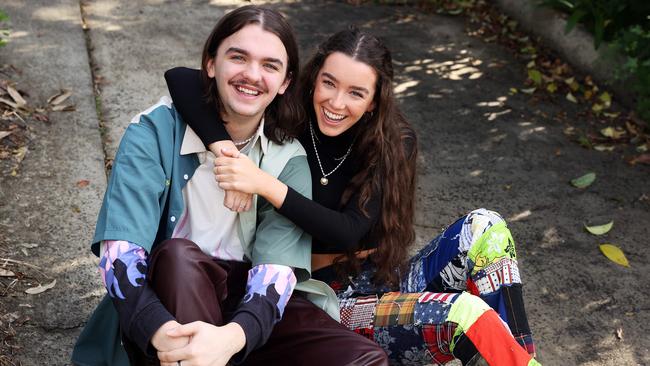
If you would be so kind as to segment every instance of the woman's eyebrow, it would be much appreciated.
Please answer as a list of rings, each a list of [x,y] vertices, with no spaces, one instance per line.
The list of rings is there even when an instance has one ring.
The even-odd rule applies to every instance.
[[[350,86],[350,88],[359,91],[367,93],[365,94],[370,94],[369,90],[366,88],[358,86]],[[322,75],[336,82],[338,82],[338,80],[331,74],[327,72],[323,72]]]

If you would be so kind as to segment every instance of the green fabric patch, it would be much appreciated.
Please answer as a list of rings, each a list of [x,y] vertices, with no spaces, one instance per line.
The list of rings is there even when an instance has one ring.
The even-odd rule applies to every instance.
[[[492,308],[480,298],[465,292],[464,291],[452,305],[447,318],[447,321],[453,322],[458,325],[454,334],[454,336],[450,345],[450,350],[453,352],[455,345],[454,340],[464,332],[469,329],[484,312]]]
[[[503,258],[508,258],[516,260],[516,254],[514,242],[510,231],[505,222],[501,222],[494,225],[485,232],[481,236],[470,249],[468,253],[468,258],[475,264],[471,275],[475,275],[478,271],[495,262]]]

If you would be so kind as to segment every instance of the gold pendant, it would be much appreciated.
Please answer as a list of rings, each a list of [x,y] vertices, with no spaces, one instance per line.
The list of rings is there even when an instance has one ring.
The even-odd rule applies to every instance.
[[[322,177],[320,180],[320,183],[324,186],[326,186],[328,183],[328,179],[326,177]]]

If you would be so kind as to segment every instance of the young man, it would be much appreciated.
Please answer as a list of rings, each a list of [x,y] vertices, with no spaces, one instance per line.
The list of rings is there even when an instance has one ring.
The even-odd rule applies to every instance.
[[[163,365],[224,365],[229,362],[248,364],[379,365],[387,364],[384,352],[372,342],[347,330],[304,297],[313,298],[338,314],[338,305],[328,297],[327,288],[310,279],[310,237],[261,199],[252,201],[252,210],[236,213],[246,202],[231,210],[223,206],[224,194],[213,179],[213,154],[207,151],[195,133],[183,122],[167,97],[133,119],[121,142],[97,224],[92,250],[101,257],[100,270],[108,292],[79,338],[72,357],[75,364],[86,365],[156,364],[160,360]],[[203,51],[202,74],[207,95],[219,108],[221,120],[238,148],[262,168],[299,192],[310,195],[311,183],[305,152],[293,138],[303,118],[293,83],[298,73],[298,51],[291,29],[281,15],[269,9],[247,6],[233,11],[221,19],[208,38]],[[293,289],[303,291],[307,296],[296,296]]]

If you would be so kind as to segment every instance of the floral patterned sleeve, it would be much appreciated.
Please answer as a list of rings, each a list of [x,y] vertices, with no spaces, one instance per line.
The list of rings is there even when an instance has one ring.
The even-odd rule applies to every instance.
[[[234,363],[244,359],[250,352],[266,343],[275,324],[281,320],[284,310],[295,287],[297,280],[292,268],[284,265],[262,264],[254,267],[249,271],[245,296],[235,312],[231,321],[240,325],[243,329],[246,336],[246,347],[233,358]]]
[[[147,266],[145,250],[136,244],[128,241],[102,241],[103,252],[99,265],[99,270],[104,284],[119,316],[121,329],[129,339],[133,340],[146,354],[154,356],[156,352],[150,341],[156,331],[166,322],[175,318],[168,312],[146,280]]]

